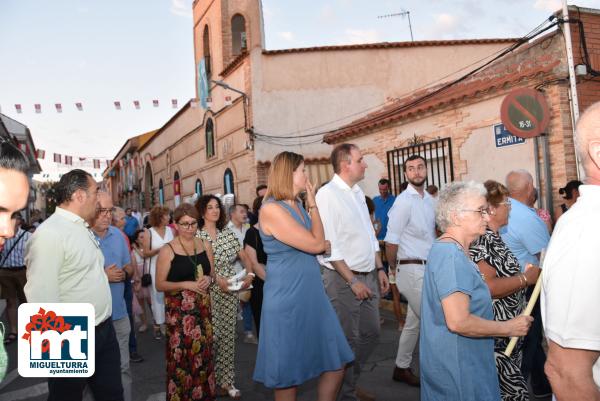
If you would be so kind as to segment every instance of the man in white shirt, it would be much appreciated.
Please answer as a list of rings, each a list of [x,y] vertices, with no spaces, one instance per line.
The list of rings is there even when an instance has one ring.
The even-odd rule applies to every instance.
[[[96,215],[98,186],[90,174],[80,169],[75,169],[63,175],[56,186],[56,198],[58,206],[54,214],[41,224],[29,241],[26,248],[27,283],[25,287],[25,293],[29,302],[80,303],[91,303],[95,310],[95,374],[88,378],[48,378],[49,401],[81,400],[84,387],[88,385],[96,401],[109,400],[123,400],[123,390],[120,371],[120,357],[119,346],[111,319],[112,308],[109,284],[104,268],[104,258],[94,234],[89,228]]]
[[[324,267],[324,285],[339,318],[342,327],[355,356],[354,365],[347,368],[340,393],[340,400],[374,399],[370,394],[355,387],[359,377],[361,364],[365,363],[375,346],[380,335],[379,304],[380,296],[388,291],[389,285],[379,254],[379,246],[369,215],[364,194],[357,183],[363,179],[367,166],[357,146],[350,144],[343,144],[335,147],[331,155],[331,160],[335,173],[331,181],[320,189],[315,197],[323,224],[326,238],[331,244],[330,256],[321,260]]]
[[[400,293],[404,295],[408,302],[406,322],[400,336],[395,368],[393,374],[393,380],[404,382],[412,386],[420,386],[419,378],[413,374],[410,368],[413,352],[419,337],[420,323],[421,297],[424,271],[428,254],[435,238],[435,200],[424,188],[427,177],[427,170],[426,161],[421,155],[410,155],[403,164],[405,177],[408,183],[406,190],[396,197],[394,204],[388,214],[389,219],[386,236],[384,240],[386,244],[386,255],[390,268],[390,274],[394,271],[393,267],[396,266],[396,285]]]
[[[242,205],[238,204],[234,204],[229,209],[229,221],[228,226],[236,236],[242,248],[244,247],[244,239],[249,226],[246,221],[247,221],[248,216],[246,208]],[[242,315],[244,326],[244,333],[245,331],[243,343],[258,344],[258,340],[254,335],[252,331],[253,323],[252,311],[249,302],[241,301]],[[237,259],[234,267],[237,274],[244,269],[239,259]]]
[[[559,219],[552,236],[543,266],[542,317],[546,336],[548,340],[548,352],[545,370],[557,400],[564,401],[600,401],[600,315],[596,309],[600,303],[600,252],[598,230],[600,226],[600,102],[592,105],[580,118],[577,125],[577,151],[585,172],[585,185],[579,186],[580,196],[575,204]]]

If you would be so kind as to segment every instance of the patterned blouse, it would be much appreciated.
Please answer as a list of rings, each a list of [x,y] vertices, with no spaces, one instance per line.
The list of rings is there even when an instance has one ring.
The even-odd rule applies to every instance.
[[[224,277],[231,277],[235,275],[234,265],[233,263],[236,259],[238,254],[241,249],[241,246],[235,234],[229,228],[225,228],[222,230],[217,230],[217,237],[214,243],[209,233],[205,230],[199,230],[196,236],[207,241],[211,244],[213,250],[215,273]]]
[[[484,234],[470,246],[470,253],[471,259],[476,263],[483,260],[495,269],[497,277],[510,277],[522,273],[517,259],[504,243],[500,236],[488,228]],[[508,320],[521,314],[526,307],[525,289],[522,289],[510,295],[497,299],[493,299],[493,308],[495,320],[500,321]],[[496,349],[504,347],[508,339],[502,338],[496,338]]]

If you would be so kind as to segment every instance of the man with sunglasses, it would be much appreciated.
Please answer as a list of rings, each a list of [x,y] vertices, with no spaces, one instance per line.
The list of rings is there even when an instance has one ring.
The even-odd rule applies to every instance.
[[[27,269],[27,281],[24,291],[29,302],[76,303],[91,303],[95,309],[95,372],[90,378],[48,378],[48,401],[61,401],[82,400],[84,388],[88,385],[96,401],[123,401],[123,391],[119,366],[120,355],[119,348],[111,318],[112,311],[111,292],[107,276],[104,272],[104,258],[94,234],[89,227],[95,220],[97,205],[98,185],[89,173],[79,169],[75,169],[63,175],[56,186],[56,200],[58,205],[54,214],[39,226],[27,244],[25,262]]]
[[[529,264],[540,266],[540,254],[548,245],[550,238],[546,225],[534,209],[526,205],[534,204],[535,190],[531,174],[524,170],[510,171],[506,178],[506,186],[509,192],[511,203],[511,210],[509,216],[508,225],[500,230],[501,237],[505,243],[518,260],[522,271],[526,269]],[[534,321],[524,341],[523,352],[523,358],[521,368],[523,376],[527,382],[530,374],[533,393],[537,398],[551,395],[551,388],[544,371],[546,356],[542,346],[542,324],[539,303],[539,299],[532,312]],[[534,287],[530,286],[526,297],[529,298]]]
[[[133,268],[131,264],[130,255],[125,237],[117,227],[111,225],[113,216],[114,208],[110,194],[106,192],[98,192],[98,206],[95,220],[92,228],[104,257],[104,270],[109,282],[112,299],[112,319],[115,330],[120,352],[120,369],[125,401],[130,401],[132,396],[131,389],[132,380],[130,367],[129,340],[131,327],[125,299],[125,281],[133,275]]]

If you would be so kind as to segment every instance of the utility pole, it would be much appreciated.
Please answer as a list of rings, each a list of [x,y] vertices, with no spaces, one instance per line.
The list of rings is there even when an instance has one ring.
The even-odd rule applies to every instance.
[[[402,17],[407,17],[408,21],[411,39],[414,43],[414,39],[413,35],[411,22],[410,17],[410,11],[406,10],[402,10],[401,12],[378,16],[377,18],[381,19],[383,18]]]

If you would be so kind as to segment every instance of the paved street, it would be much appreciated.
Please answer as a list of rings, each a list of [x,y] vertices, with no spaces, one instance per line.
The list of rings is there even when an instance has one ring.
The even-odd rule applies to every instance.
[[[411,401],[420,399],[418,389],[396,382],[391,379],[399,333],[393,314],[385,309],[380,309],[384,319],[380,341],[368,363],[364,368],[359,385],[376,395],[377,401],[390,401],[394,400]],[[165,397],[165,374],[164,341],[154,340],[149,332],[138,334],[139,351],[145,359],[143,363],[132,364],[133,384],[133,401],[163,401]],[[16,370],[16,358],[17,346],[14,342],[7,347],[10,362],[6,379],[0,385],[0,401],[44,401],[47,396],[46,380],[19,377]],[[273,392],[251,380],[257,346],[238,341],[238,349],[236,361],[236,385],[242,392],[242,399],[252,401],[273,400]],[[311,381],[302,386],[299,391],[298,401],[316,401],[316,381]],[[242,337],[241,322],[238,322],[238,338]],[[550,397],[538,400],[551,401]],[[4,306],[0,305],[0,314]]]
[[[419,400],[418,390],[391,380],[399,332],[390,312],[383,309],[384,321],[380,343],[365,368],[360,382],[361,386],[375,394],[378,400]],[[138,334],[139,351],[146,360],[140,364],[132,364],[134,401],[164,400],[165,382],[164,342],[154,340],[150,332]],[[16,358],[17,346],[14,342],[7,347],[10,360],[7,378],[0,385],[0,401],[16,401],[20,400],[41,401],[47,398],[47,387],[44,379],[29,379],[18,377],[16,370]],[[242,399],[250,401],[273,400],[272,391],[251,380],[257,346],[243,343],[239,341],[236,362],[236,385],[242,392]],[[316,399],[316,380],[303,385],[299,392],[299,401],[312,401]],[[241,325],[238,325],[238,337],[241,338]]]

